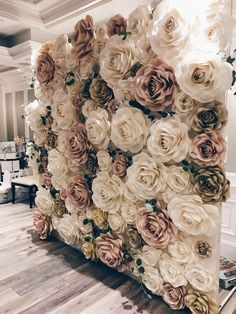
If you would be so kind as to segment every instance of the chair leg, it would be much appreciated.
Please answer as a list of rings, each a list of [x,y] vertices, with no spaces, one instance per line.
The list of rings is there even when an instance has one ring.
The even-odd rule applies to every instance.
[[[32,210],[33,206],[34,197],[33,192],[33,188],[31,185],[29,188],[29,197],[30,207]]]
[[[11,184],[12,192],[12,204],[16,203],[15,202],[15,184],[13,183]]]

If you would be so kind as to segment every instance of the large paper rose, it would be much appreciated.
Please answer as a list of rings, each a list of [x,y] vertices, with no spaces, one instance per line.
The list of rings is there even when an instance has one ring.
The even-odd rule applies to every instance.
[[[66,192],[67,196],[67,199],[71,202],[73,206],[67,207],[68,211],[73,212],[71,213],[75,212],[79,213],[83,212],[91,206],[92,202],[91,196],[91,192],[88,187],[86,183],[82,177],[78,175],[69,179],[69,180]]]
[[[118,101],[123,102],[127,102],[134,98],[133,93],[133,87],[134,83],[133,82],[133,78],[130,78],[126,80],[119,80],[113,89],[115,97]]]
[[[77,215],[73,215],[65,214],[57,223],[54,227],[65,242],[66,244],[71,245],[76,245],[78,242],[81,236],[80,231],[76,222],[77,222]]]
[[[192,263],[195,259],[195,248],[193,242],[190,240],[189,239],[180,237],[179,239],[178,239],[174,242],[169,244],[168,247],[168,251],[172,258],[178,262],[182,264],[187,264]]]
[[[218,227],[219,221],[219,212],[217,207],[213,205],[204,204],[201,198],[197,195],[180,195],[172,199],[168,205],[168,212],[172,220],[176,226],[179,230],[187,233],[193,235],[201,235],[206,233],[206,229],[209,236],[213,234]]]
[[[39,235],[40,239],[44,240],[50,235],[51,229],[51,219],[43,214],[38,210],[37,211],[33,213],[33,224],[36,229],[36,230]]]
[[[134,82],[134,95],[137,101],[148,108],[153,111],[162,111],[167,107],[173,104],[174,95],[177,91],[177,84],[173,68],[168,65],[158,58],[153,59],[147,64],[140,68],[136,74]]]
[[[179,194],[190,194],[192,190],[191,187],[190,180],[190,176],[188,172],[184,171],[182,167],[179,167],[175,165],[173,165],[168,168],[168,175],[167,186],[165,190],[162,194],[162,196],[163,200],[167,203],[175,196]]]
[[[215,301],[207,295],[201,293],[197,291],[190,289],[185,297],[185,301],[186,305],[191,311],[192,313],[197,314],[218,314],[219,312],[219,307],[216,301]]]
[[[204,202],[209,202],[214,201],[219,202],[226,201],[227,197],[229,196],[230,188],[230,183],[225,176],[223,169],[222,169],[218,167],[209,167],[205,168],[202,168],[198,170],[194,177],[194,191],[198,194],[200,195]]]
[[[100,73],[102,77],[108,84],[111,87],[115,86],[117,82],[125,76],[129,71],[131,67],[134,63],[135,52],[134,43],[127,38],[126,40],[122,40],[122,37],[118,35],[113,35],[110,39],[106,44],[100,55]]]
[[[119,270],[122,270],[123,252],[123,245],[122,240],[118,238],[114,238],[111,234],[102,234],[97,238],[96,239],[96,254],[99,259],[105,264],[113,268],[115,268]]]
[[[113,36],[114,35],[119,35],[120,33],[124,33],[126,31],[127,23],[126,19],[122,16],[119,13],[111,18],[110,19],[107,24],[107,33],[109,37]]]
[[[41,187],[40,186],[36,194],[35,203],[37,207],[43,214],[47,216],[51,216],[53,214],[54,204],[53,199],[49,191]]]
[[[172,258],[167,255],[168,254],[163,254],[161,259],[159,263],[160,267],[160,272],[164,280],[169,283],[174,287],[178,287],[187,285],[187,280],[185,276],[184,266],[180,263],[179,263]]]
[[[61,152],[56,149],[50,149],[48,153],[48,171],[53,174],[52,175],[52,181],[57,185],[54,185],[54,187],[59,189],[64,186],[64,188],[66,184],[65,179],[68,176],[69,172],[66,159],[64,155]]]
[[[100,107],[105,108],[106,108],[109,102],[109,101],[113,99],[113,92],[112,90],[103,79],[99,78],[94,78],[90,86],[89,90],[92,100],[94,100]]]
[[[110,137],[110,123],[108,119],[108,114],[106,110],[99,108],[95,111],[92,111],[87,119],[85,124],[89,141],[93,145],[97,148],[100,149],[106,149],[108,145],[110,140],[109,135]]]
[[[185,307],[185,303],[184,299],[186,292],[186,290],[184,286],[177,287],[173,287],[170,283],[165,282],[163,285],[162,293],[162,297],[163,299],[172,309],[177,310],[183,309]]]
[[[129,192],[134,195],[137,199],[142,200],[152,199],[157,197],[159,193],[164,191],[166,186],[167,178],[167,170],[165,166],[157,160],[153,158],[148,154],[143,152],[133,157],[133,163],[127,170],[127,177],[126,188],[127,186],[126,192]],[[129,198],[129,193],[127,193],[127,198]]]
[[[92,187],[93,195],[92,197],[95,205],[105,211],[113,213],[118,211],[120,208],[122,201],[123,190],[123,186],[122,182],[118,177],[114,175],[110,177],[107,172],[98,172],[97,177],[93,180]]]
[[[162,251],[157,249],[152,246],[148,245],[144,245],[141,251],[141,253],[140,257],[144,265],[144,268],[147,264],[149,266],[156,267],[157,266],[159,262],[161,257]]]
[[[111,124],[111,139],[114,144],[119,148],[126,152],[126,151],[130,151],[132,153],[136,153],[142,150],[143,146],[145,145],[148,134],[149,128],[149,123],[147,119],[141,111],[137,109],[133,108],[122,108],[117,110],[116,114],[113,116]]]
[[[130,202],[132,201],[125,200],[122,202],[121,209],[121,214],[125,221],[129,224],[134,225],[136,220],[137,211],[138,209],[136,203]]]
[[[158,269],[150,266],[146,266],[145,269],[145,271],[142,277],[142,281],[148,289],[152,292],[156,294],[160,294],[162,287],[162,283],[163,281]]]
[[[199,101],[204,103],[212,101],[219,98],[224,92],[230,88],[232,81],[232,68],[230,64],[223,62],[217,57],[211,57],[199,54],[194,53],[184,58],[181,64],[181,69],[179,77],[178,82],[183,91],[193,98]]]
[[[202,267],[197,265],[196,266],[188,265],[186,268],[186,277],[191,286],[199,291],[204,292],[208,292],[217,288],[217,285],[216,280],[213,273],[209,272]]]
[[[150,25],[149,30],[149,34],[152,48],[155,53],[164,57],[167,62],[177,62],[177,57],[180,57],[183,52],[187,47],[190,41],[192,34],[194,30],[191,26],[188,17],[180,7],[178,7],[178,3],[174,3],[174,1],[167,1],[165,0],[160,3],[155,10],[153,16],[153,21]],[[187,0],[182,5],[183,7],[187,5]],[[194,21],[191,22],[194,24]]]
[[[51,81],[52,81],[54,77],[55,67],[54,62],[50,55],[46,52],[44,52],[37,58],[36,65],[36,77],[40,84],[41,85],[45,86],[46,85]]]
[[[192,98],[188,95],[182,91],[180,91],[175,95],[174,100],[175,111],[181,116],[179,117],[191,117],[199,106],[199,102]],[[187,120],[186,122],[188,122]]]
[[[68,130],[74,124],[75,120],[75,110],[69,96],[61,89],[57,90],[53,96],[53,100],[54,102],[52,108],[53,126],[53,128],[54,132],[58,132],[61,130]]]
[[[79,122],[76,126],[69,130],[69,131],[66,136],[65,153],[68,159],[71,166],[74,167],[79,167],[84,164],[85,164],[88,159],[88,154],[91,147],[88,141],[86,129],[84,125],[80,123]]]
[[[226,143],[223,137],[218,133],[212,132],[210,132],[206,134],[204,133],[197,136],[193,139],[193,146],[192,151],[190,155],[194,162],[200,165],[214,166],[224,161],[226,149]]]
[[[108,214],[108,218],[107,220],[112,230],[116,233],[123,233],[127,227],[127,225],[125,221],[121,215],[117,213],[110,213]]]
[[[144,5],[140,5],[133,11],[129,14],[128,21],[127,31],[130,32],[131,32],[132,36],[136,38],[146,34],[148,27],[149,23],[151,20],[151,12],[150,7]]]
[[[189,150],[190,142],[188,135],[188,130],[186,124],[182,123],[179,118],[175,117],[176,118],[167,118],[157,121],[151,126],[150,131],[150,136],[147,141],[147,146],[148,150],[153,157],[160,158],[163,162],[167,162],[172,160],[176,162],[179,162],[185,158]]]
[[[212,101],[212,102],[205,104],[200,105],[196,112],[191,121],[191,126],[194,131],[199,133],[202,132],[209,132],[222,129],[226,124],[227,123],[228,113],[226,108],[225,105],[217,101]]]
[[[94,111],[96,111],[97,107],[96,103],[95,102],[91,100],[88,100],[83,104],[82,109],[82,115],[83,113],[84,117],[88,118],[89,117],[91,112]]]
[[[105,171],[109,172],[111,170],[112,166],[112,159],[108,152],[103,150],[101,150],[97,152],[97,158],[98,164],[100,171]]]
[[[25,110],[25,114],[26,122],[30,127],[33,131],[41,130],[45,128],[45,127],[43,124],[42,117],[46,116],[47,112],[46,110],[46,106],[35,99],[35,100],[27,105]]]
[[[79,60],[91,53],[93,49],[94,41],[94,33],[93,18],[87,14],[86,18],[81,20],[76,24],[74,28],[74,32],[72,35],[72,40],[71,40],[73,48],[72,52],[77,58]]]
[[[153,211],[152,212],[148,211],[144,208],[138,210],[136,218],[136,223],[137,229],[146,243],[158,249],[165,249],[169,243],[176,240],[178,234],[178,230],[172,222],[167,214],[163,212],[158,213],[158,214]]]

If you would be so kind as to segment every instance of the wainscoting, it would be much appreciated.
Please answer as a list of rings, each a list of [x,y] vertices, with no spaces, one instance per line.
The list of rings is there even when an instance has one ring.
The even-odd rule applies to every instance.
[[[227,202],[223,204],[222,209],[222,213],[221,236],[221,255],[234,258],[236,259],[236,173],[227,173],[227,178],[230,180],[231,184],[231,195]]]

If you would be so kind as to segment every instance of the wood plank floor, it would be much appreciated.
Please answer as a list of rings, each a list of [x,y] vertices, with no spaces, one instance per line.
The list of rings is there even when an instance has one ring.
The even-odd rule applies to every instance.
[[[143,292],[135,281],[101,264],[88,262],[78,251],[54,239],[47,241],[40,241],[32,228],[32,210],[25,204],[8,204],[0,206],[0,314],[10,313],[15,314],[49,314],[132,314],[136,313],[149,314],[166,314],[177,313],[181,314],[188,313],[187,311],[174,312],[158,297],[151,300],[146,297]],[[221,314],[233,314],[236,307],[236,294],[223,310]],[[228,293],[222,289],[221,299]]]

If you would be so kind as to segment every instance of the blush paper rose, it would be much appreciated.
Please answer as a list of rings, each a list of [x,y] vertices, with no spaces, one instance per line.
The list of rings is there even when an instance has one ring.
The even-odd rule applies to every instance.
[[[197,136],[192,140],[193,146],[192,151],[190,155],[194,162],[195,162],[199,165],[215,166],[224,161],[226,149],[226,143],[223,137],[218,133],[212,132],[210,132],[206,134],[204,133]]]
[[[122,266],[121,264],[123,260],[123,245],[122,240],[118,238],[114,238],[111,234],[102,234],[97,238],[96,239],[96,254],[97,256],[102,262],[110,267],[114,268],[118,270],[122,270]]]
[[[134,95],[137,101],[141,103],[142,105],[148,107],[152,111],[162,111],[167,107],[173,104],[174,95],[177,91],[177,84],[173,68],[168,65],[158,58],[155,58],[145,65],[139,69],[135,77],[134,82]]]
[[[148,211],[144,208],[140,208],[136,216],[136,223],[137,229],[146,243],[158,249],[165,249],[170,242],[174,242],[176,240],[178,233],[177,229],[170,219],[166,213],[162,212],[157,214],[158,213]]]
[[[124,33],[126,31],[127,23],[126,19],[122,16],[119,14],[117,14],[110,19],[107,24],[107,33],[109,37],[110,37],[117,34]]]
[[[33,214],[33,224],[36,229],[36,230],[39,235],[40,239],[44,240],[50,235],[51,229],[51,219],[43,214],[38,210]]]
[[[50,55],[46,52],[45,52],[40,55],[39,56],[36,63],[36,77],[40,84],[41,85],[45,86],[46,85],[51,81],[52,81],[54,77],[55,67],[54,62]]]
[[[162,297],[163,299],[172,309],[177,310],[183,309],[185,307],[185,303],[184,298],[186,293],[186,289],[184,286],[174,287],[169,283],[165,282],[163,285],[162,293]]]
[[[75,26],[74,28],[74,32],[72,35],[72,40],[71,40],[73,48],[72,52],[77,58],[79,60],[91,53],[93,51],[94,39],[94,32],[93,19],[91,16],[87,15],[85,19],[80,20]]]

